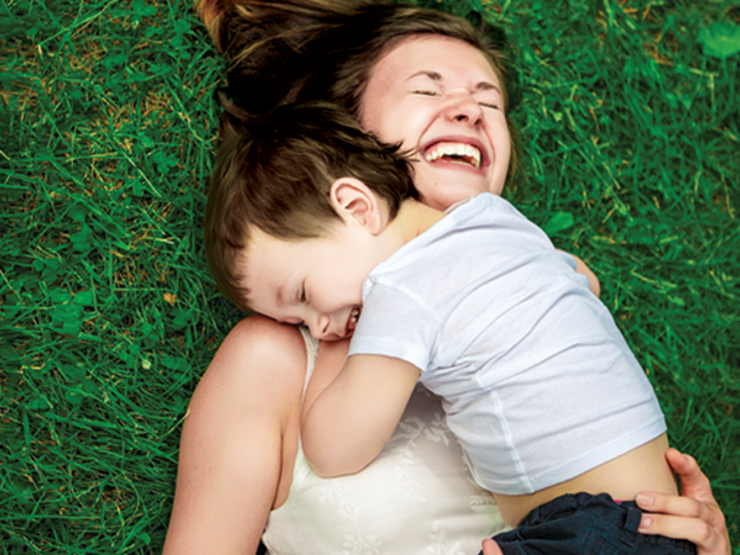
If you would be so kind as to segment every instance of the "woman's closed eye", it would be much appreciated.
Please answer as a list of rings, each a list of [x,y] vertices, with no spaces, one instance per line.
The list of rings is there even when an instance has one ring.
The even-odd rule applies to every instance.
[[[413,94],[432,97],[439,96],[439,92],[431,90],[425,90],[419,89],[413,91],[412,90]],[[501,110],[501,105],[497,102],[479,102],[479,105],[486,108],[497,110]]]
[[[502,111],[504,106],[503,99],[500,93],[497,89],[486,89],[481,91],[476,95],[476,99],[480,106],[491,109]]]

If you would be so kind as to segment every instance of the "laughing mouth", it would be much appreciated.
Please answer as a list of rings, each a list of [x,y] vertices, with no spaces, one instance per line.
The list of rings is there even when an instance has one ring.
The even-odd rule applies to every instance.
[[[481,163],[481,151],[476,147],[469,144],[453,142],[441,142],[429,149],[424,153],[424,157],[428,162],[442,161],[470,166],[476,169],[480,169]]]
[[[346,337],[350,336],[353,332],[355,328],[361,312],[361,308],[358,306],[354,306],[351,312],[347,322],[346,329]]]

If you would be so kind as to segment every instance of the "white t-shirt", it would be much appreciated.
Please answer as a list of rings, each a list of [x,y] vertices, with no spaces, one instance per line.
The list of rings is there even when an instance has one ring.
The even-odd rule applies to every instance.
[[[605,306],[590,292],[587,279],[576,272],[572,256],[555,250],[546,235],[504,199],[485,193],[464,204],[376,267],[364,284],[362,313],[350,345],[350,354],[378,354],[406,360],[422,370],[421,383],[442,397],[450,429],[459,438],[476,482],[490,491],[512,495],[531,493],[575,477],[661,435],[667,427],[652,388]]]

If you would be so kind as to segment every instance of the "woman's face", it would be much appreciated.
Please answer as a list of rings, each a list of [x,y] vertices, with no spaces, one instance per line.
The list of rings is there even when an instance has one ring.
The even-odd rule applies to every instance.
[[[467,42],[438,35],[418,35],[405,40],[380,59],[372,69],[362,101],[360,124],[383,142],[402,143],[403,149],[414,150],[414,182],[425,203],[437,209],[445,209],[456,202],[483,192],[500,194],[504,186],[510,158],[510,138],[505,117],[501,83],[484,54]]]

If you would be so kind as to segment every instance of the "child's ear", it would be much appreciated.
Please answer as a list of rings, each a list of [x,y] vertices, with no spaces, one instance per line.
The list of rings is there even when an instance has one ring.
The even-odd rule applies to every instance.
[[[333,207],[346,223],[353,221],[374,234],[380,233],[384,226],[383,210],[376,195],[360,180],[350,177],[345,177],[335,180],[330,189],[330,200]]]

